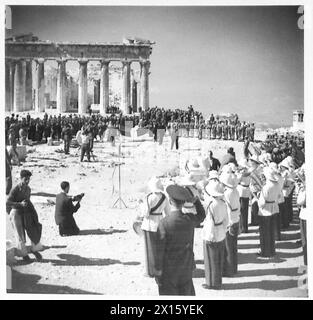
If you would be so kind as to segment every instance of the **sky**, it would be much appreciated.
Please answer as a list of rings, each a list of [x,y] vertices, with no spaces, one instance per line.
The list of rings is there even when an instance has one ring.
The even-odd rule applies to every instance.
[[[158,106],[168,108],[185,108],[191,104],[206,115],[222,113],[237,113],[240,119],[270,126],[292,126],[292,110],[304,109],[304,31],[298,27],[298,6],[257,6],[235,7],[225,6],[221,7],[207,6],[131,6],[12,6],[12,28],[11,33],[15,34],[31,32],[41,40],[83,42],[121,42],[124,36],[134,36],[155,41],[151,57],[150,78],[150,106]]]

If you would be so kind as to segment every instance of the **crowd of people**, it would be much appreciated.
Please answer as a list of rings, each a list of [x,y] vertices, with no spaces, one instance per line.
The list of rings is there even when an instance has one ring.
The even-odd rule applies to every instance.
[[[231,120],[221,120],[213,115],[207,120],[191,106],[186,110],[167,110],[155,107],[133,115],[112,114],[107,116],[96,114],[90,116],[70,115],[49,116],[45,114],[43,119],[32,119],[29,113],[25,119],[13,114],[5,119],[6,143],[12,146],[13,156],[17,143],[24,145],[30,140],[40,143],[49,139],[64,140],[64,153],[69,154],[70,143],[74,136],[79,140],[82,162],[86,153],[89,162],[94,139],[104,140],[105,132],[115,130],[127,135],[127,128],[137,128],[147,129],[154,136],[154,140],[162,144],[165,132],[169,130],[172,142],[171,149],[175,146],[178,150],[178,137],[186,137],[239,140],[244,142],[244,158],[238,161],[232,147],[222,159],[216,159],[211,151],[198,157],[186,160],[184,175],[162,184],[161,180],[154,177],[149,182],[150,193],[141,201],[140,212],[134,225],[135,231],[144,235],[146,275],[155,278],[161,295],[196,295],[192,280],[195,263],[193,250],[195,228],[202,227],[205,278],[204,289],[222,289],[223,277],[235,276],[239,265],[237,242],[239,234],[249,232],[248,217],[251,213],[251,226],[259,226],[260,248],[258,255],[265,258],[275,257],[275,244],[281,240],[281,231],[288,229],[294,218],[292,203],[293,196],[296,191],[301,231],[301,238],[305,266],[307,262],[306,231],[306,208],[304,150],[304,140],[294,136],[271,136],[258,148],[250,148],[249,144],[254,141],[254,125],[239,121],[238,115]],[[20,183],[12,188],[11,163],[11,155],[6,150],[6,176],[7,212],[10,216],[16,238],[18,254],[26,261],[30,259],[26,247],[26,233],[32,242],[30,252],[40,261],[43,246],[40,242],[42,228],[35,208],[31,201],[29,184],[32,172],[25,170],[20,170]],[[55,220],[61,236],[77,235],[80,231],[72,215],[79,209],[83,194],[73,197],[68,196],[70,184],[64,180],[61,184],[61,193],[56,196]],[[114,134],[109,134],[108,138],[114,144]]]
[[[134,224],[134,229],[138,234],[143,233],[144,237],[145,251],[146,275],[156,278],[160,295],[196,295],[192,280],[192,275],[195,265],[193,250],[194,242],[194,229],[202,223],[202,229],[205,275],[204,289],[222,289],[222,278],[236,275],[239,265],[237,244],[238,234],[249,232],[248,215],[251,206],[251,226],[259,226],[259,237],[260,249],[257,254],[264,258],[274,257],[276,253],[275,248],[277,241],[281,241],[281,231],[288,229],[294,218],[292,203],[292,196],[296,191],[298,210],[300,214],[301,239],[305,265],[307,264],[306,227],[305,164],[297,168],[292,156],[288,156],[279,163],[274,162],[275,155],[263,150],[261,154],[253,154],[238,161],[231,147],[221,161],[214,158],[212,152],[205,156],[187,160],[184,175],[173,181],[168,181],[163,185],[160,179],[152,177],[148,185],[150,192],[142,202],[140,212]]]
[[[79,131],[83,131],[88,137],[89,143],[89,151],[92,151],[93,141],[99,138],[102,142],[107,129],[111,128],[116,129],[123,135],[128,134],[131,128],[135,128],[147,130],[152,135],[154,135],[154,140],[162,144],[164,135],[167,130],[170,134],[172,139],[172,149],[175,145],[178,150],[178,137],[188,137],[202,139],[216,139],[244,141],[249,138],[250,141],[254,141],[255,128],[254,124],[239,120],[237,115],[228,119],[222,119],[217,115],[211,114],[210,118],[205,120],[200,112],[194,110],[192,106],[189,106],[188,110],[176,109],[167,109],[156,107],[147,109],[135,114],[124,115],[120,112],[108,115],[92,114],[88,116],[75,114],[52,116],[45,113],[43,119],[39,118],[32,118],[29,113],[24,117],[21,118],[18,114],[13,114],[9,117],[5,117],[5,134],[6,144],[11,145],[13,153],[16,153],[16,144],[26,145],[27,140],[37,143],[43,142],[47,143],[49,138],[52,140],[64,140],[64,152],[69,154],[69,148],[72,138],[76,136]],[[115,135],[111,135],[109,139],[114,140]]]
[[[304,160],[304,156],[305,142],[303,134],[298,134],[287,132],[284,134],[279,134],[277,131],[273,134],[269,134],[261,146],[267,152],[273,154],[273,161],[277,163],[281,162],[287,155],[292,155],[295,161],[296,161],[296,165],[300,165],[297,162],[299,157],[300,162]]]

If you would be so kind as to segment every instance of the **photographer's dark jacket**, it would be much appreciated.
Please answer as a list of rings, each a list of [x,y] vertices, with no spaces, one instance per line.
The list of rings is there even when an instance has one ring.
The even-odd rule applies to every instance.
[[[55,219],[55,221],[57,225],[61,225],[64,227],[70,227],[74,225],[76,225],[75,221],[73,217],[73,213],[77,212],[77,211],[80,207],[80,203],[78,202],[75,206],[73,203],[72,198],[67,195],[66,193],[62,192],[61,193],[56,195]]]

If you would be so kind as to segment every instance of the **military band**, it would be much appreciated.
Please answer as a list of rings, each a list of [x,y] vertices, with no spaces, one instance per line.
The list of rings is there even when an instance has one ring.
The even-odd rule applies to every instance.
[[[159,287],[159,291],[161,295],[184,294],[194,295],[195,292],[190,275],[196,264],[190,260],[194,256],[193,249],[194,245],[193,228],[197,227],[196,222],[198,216],[198,223],[202,221],[203,256],[205,273],[205,282],[202,286],[206,289],[222,289],[223,277],[237,276],[239,261],[237,243],[239,234],[249,232],[248,216],[250,211],[251,226],[258,226],[259,232],[259,251],[255,254],[262,259],[270,259],[276,256],[276,243],[281,240],[281,229],[288,227],[293,217],[289,210],[293,210],[289,197],[295,189],[299,194],[298,203],[301,214],[301,226],[304,260],[307,264],[306,251],[306,216],[304,166],[296,169],[295,162],[291,157],[287,157],[278,164],[272,161],[272,155],[263,151],[260,155],[254,154],[247,159],[243,158],[236,164],[231,162],[221,167],[219,171],[211,170],[205,154],[203,161],[197,157],[187,160],[181,177],[167,181],[169,190],[173,194],[165,193],[170,205],[169,213],[165,219],[161,218],[156,229],[158,235],[154,241],[162,243],[160,248],[157,244],[157,253],[153,253],[155,260],[159,262],[155,276]],[[179,259],[174,258],[174,246],[178,246],[178,242],[182,246],[187,245],[189,250],[179,249]],[[188,229],[188,245],[182,239],[183,235]],[[146,251],[148,256],[152,254],[153,248],[149,249],[146,244]],[[205,219],[200,218],[203,209],[205,213]],[[174,202],[175,194],[179,201]]]

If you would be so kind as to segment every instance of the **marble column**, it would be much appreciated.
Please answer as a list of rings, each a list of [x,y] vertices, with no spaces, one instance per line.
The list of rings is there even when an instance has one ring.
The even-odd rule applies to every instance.
[[[137,100],[138,112],[140,111],[141,105],[141,83],[139,80],[137,83]]]
[[[10,107],[10,111],[13,111],[14,107],[13,108],[14,102],[14,83],[15,67],[16,63],[13,59],[10,63]]]
[[[133,111],[133,112],[137,112],[137,83],[135,79],[133,79],[132,82],[131,99],[131,103]]]
[[[66,61],[64,60],[57,60],[58,66],[57,86],[57,110],[59,113],[63,113],[64,112],[66,107],[65,104],[66,93],[65,86],[66,66]]]
[[[101,63],[100,85],[100,113],[103,114],[108,112],[109,104],[109,65],[110,61],[102,60]]]
[[[39,59],[37,61],[36,59],[36,64],[35,91],[35,111],[38,112],[44,112],[46,103],[45,98],[45,88],[44,67],[44,61],[43,59]]]
[[[141,70],[141,78],[140,82],[141,84],[141,88],[140,93],[141,91],[140,100],[140,105],[144,111],[145,110],[149,107],[149,75],[150,61],[145,60],[147,61],[142,61],[140,62]]]
[[[12,108],[12,94],[11,92],[12,90],[10,78],[11,75],[10,70],[11,61],[10,61],[6,59],[5,62],[5,112],[10,112]]]
[[[88,60],[79,60],[79,78],[78,97],[78,113],[81,114],[87,113],[87,68]]]
[[[32,62],[31,60],[27,60],[25,64],[25,100],[24,111],[28,111],[32,110],[33,106],[32,87]]]
[[[45,93],[44,96],[44,110],[49,108],[50,100],[50,93]]]
[[[99,104],[100,102],[99,103],[100,93],[100,80],[94,80],[94,98],[93,96],[94,100],[93,103],[95,104]]]
[[[23,112],[24,108],[25,94],[25,80],[23,70],[23,60],[17,60],[15,67],[14,82],[14,95],[13,110],[15,113],[18,112]]]
[[[122,99],[122,103],[121,105],[123,113],[129,114],[130,98],[130,61],[122,61],[123,65],[123,80]]]

